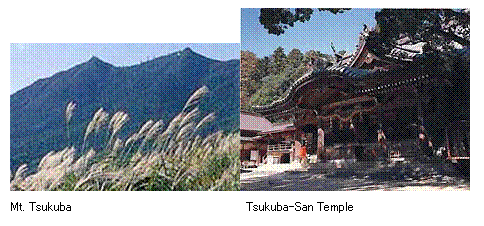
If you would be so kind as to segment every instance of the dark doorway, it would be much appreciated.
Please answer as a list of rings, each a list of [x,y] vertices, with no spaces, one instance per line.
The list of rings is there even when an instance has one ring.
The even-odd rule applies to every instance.
[[[284,153],[281,158],[281,162],[279,163],[290,163],[290,154],[288,153]]]

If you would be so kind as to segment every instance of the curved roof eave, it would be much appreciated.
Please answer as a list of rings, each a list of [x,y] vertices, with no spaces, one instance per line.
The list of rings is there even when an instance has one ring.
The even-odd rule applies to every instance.
[[[358,69],[345,66],[338,66],[334,65],[323,69],[311,71],[307,73],[298,79],[290,86],[289,91],[285,96],[280,99],[273,102],[271,104],[259,106],[252,106],[255,111],[260,113],[265,112],[271,111],[275,111],[279,109],[285,109],[292,106],[291,101],[296,92],[303,87],[308,84],[317,79],[324,77],[330,78],[331,77],[338,77],[343,79],[347,78],[356,81],[361,81],[363,78],[372,74],[372,72],[368,70],[362,69]]]

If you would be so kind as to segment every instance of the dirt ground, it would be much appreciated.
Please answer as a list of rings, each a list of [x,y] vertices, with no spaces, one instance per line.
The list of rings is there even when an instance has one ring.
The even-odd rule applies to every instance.
[[[311,164],[309,168],[305,169],[297,165],[293,165],[287,164],[279,166],[275,165],[271,166],[265,166],[251,172],[241,172],[241,190],[270,191],[274,190],[287,191],[293,191],[297,190],[306,191],[320,190],[327,191],[373,191],[377,190],[392,191],[425,191],[448,190],[457,190],[461,191],[470,190],[470,177],[459,172],[449,163],[444,163],[440,161],[434,161],[416,162],[387,163],[383,162],[360,162],[336,164],[332,163],[325,163]]]

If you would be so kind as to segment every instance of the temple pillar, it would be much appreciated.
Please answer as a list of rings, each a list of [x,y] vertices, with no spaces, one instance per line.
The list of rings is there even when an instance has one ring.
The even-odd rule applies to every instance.
[[[362,143],[364,142],[363,135],[361,131],[362,128],[360,127],[363,125],[361,113],[357,116],[356,120],[352,121],[351,124],[350,128],[352,129],[354,136],[355,141],[358,143]]]
[[[414,90],[417,100],[417,116],[418,120],[417,125],[419,126],[423,126],[424,124],[424,120],[422,106],[422,95],[421,97],[420,93],[416,87]]]

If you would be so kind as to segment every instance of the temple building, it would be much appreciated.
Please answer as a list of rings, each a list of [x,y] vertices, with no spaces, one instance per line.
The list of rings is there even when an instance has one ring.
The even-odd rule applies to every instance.
[[[240,118],[241,142],[241,150],[240,157],[243,167],[254,167],[264,163],[276,164],[279,163],[289,163],[295,159],[294,147],[293,146],[295,139],[295,132],[296,130],[292,123],[272,123],[268,120],[260,115],[252,112],[241,111]]]
[[[363,159],[363,153],[375,146],[379,131],[384,131],[388,142],[402,142],[406,140],[414,141],[424,129],[427,136],[432,137],[434,145],[447,146],[449,151],[466,150],[462,156],[469,156],[470,85],[470,53],[469,46],[450,51],[438,53],[425,49],[427,43],[414,41],[410,37],[404,36],[392,43],[382,43],[377,30],[365,29],[360,35],[356,51],[351,54],[337,57],[337,62],[331,65],[318,66],[318,63],[307,73],[293,83],[284,97],[265,106],[253,106],[255,113],[241,112],[241,129],[247,136],[243,141],[241,158],[253,160],[258,164],[264,161],[263,156],[275,163],[291,161],[295,160],[294,151],[288,151],[292,144],[292,149],[300,143],[305,143],[309,154],[318,156],[319,161],[343,156]],[[443,56],[451,60],[453,69],[449,71],[439,69],[436,64]],[[249,154],[249,150],[258,150],[258,155]],[[270,122],[289,122],[278,126]],[[413,154],[411,148],[402,152]],[[334,154],[336,149],[343,150]]]

